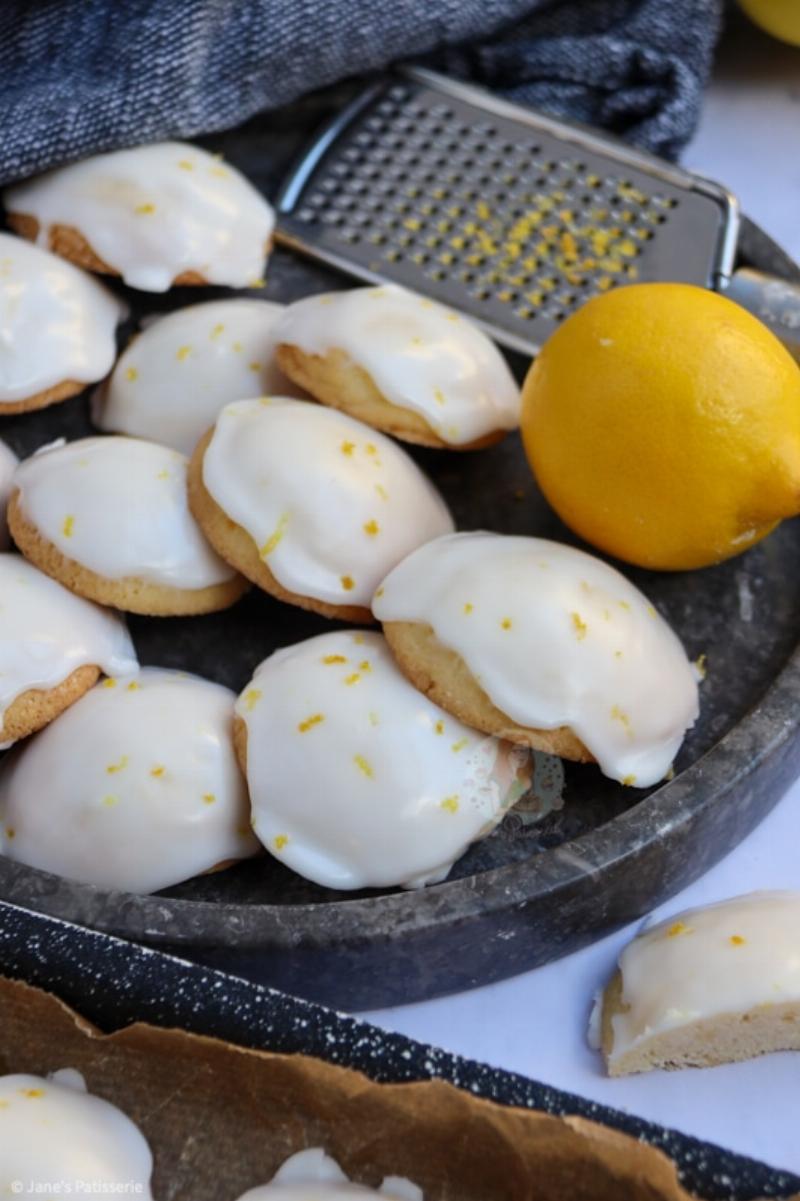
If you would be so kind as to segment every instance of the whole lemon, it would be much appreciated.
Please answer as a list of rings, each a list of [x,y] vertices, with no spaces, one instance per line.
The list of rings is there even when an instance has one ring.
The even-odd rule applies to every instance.
[[[522,429],[526,453],[543,493],[564,522],[593,545],[618,558],[644,567],[672,570],[702,567],[740,553],[764,537],[781,519],[800,513],[800,368],[778,340],[756,318],[730,300],[703,288],[678,283],[627,285],[592,299],[568,318],[548,340],[527,375],[523,390]]]
[[[740,6],[755,23],[768,33],[777,38],[793,45],[800,45],[800,3],[796,0],[739,0]]]

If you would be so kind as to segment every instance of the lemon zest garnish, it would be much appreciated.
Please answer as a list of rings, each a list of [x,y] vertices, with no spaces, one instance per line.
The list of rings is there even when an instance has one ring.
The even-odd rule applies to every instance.
[[[459,806],[458,795],[454,794],[444,798],[440,803],[440,808],[454,814],[458,811]]]
[[[298,724],[297,728],[299,733],[304,733],[323,722],[325,719],[323,714],[319,713],[310,716]]]
[[[138,377],[138,370],[132,366],[127,368],[125,373],[127,381],[134,382]]]
[[[247,711],[252,712],[263,694],[261,689],[251,688],[244,694],[244,704]]]
[[[288,836],[284,834],[274,836],[273,845],[276,851],[281,851],[287,844],[289,840]]]
[[[353,757],[353,761],[358,768],[366,777],[370,779],[374,778],[374,773],[371,766],[364,756],[358,754]]]
[[[572,612],[570,615],[574,631],[578,640],[583,640],[586,636],[588,628],[586,624],[577,612]]]
[[[679,920],[669,927],[667,931],[667,937],[672,938],[687,934],[692,932],[691,927]]]
[[[340,654],[332,654],[323,657],[322,662],[325,665],[343,664],[347,662],[347,658]]]
[[[75,519],[73,515],[67,515],[64,520],[62,528],[63,535],[69,539],[73,536]]]
[[[350,575],[345,575],[339,578],[343,589],[346,591],[350,591],[354,589],[355,585],[354,581]]]
[[[289,513],[283,513],[279,519],[278,523],[274,531],[260,549],[259,553],[261,558],[265,559],[275,550],[282,540],[285,534],[289,519]]]
[[[107,765],[106,770],[107,774],[114,774],[123,770],[129,764],[129,758],[127,755],[123,755],[117,762]]]

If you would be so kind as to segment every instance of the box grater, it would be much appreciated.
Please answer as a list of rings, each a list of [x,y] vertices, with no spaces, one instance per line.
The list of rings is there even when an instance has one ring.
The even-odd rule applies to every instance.
[[[659,280],[681,281],[725,291],[769,323],[796,354],[800,340],[800,289],[755,272],[733,271],[739,224],[737,199],[723,187],[589,129],[545,117],[425,70],[410,67],[372,83],[322,131],[295,167],[279,195],[277,240],[361,279],[401,284],[456,308],[477,320],[500,344],[534,355],[555,327],[588,298],[621,284]]]

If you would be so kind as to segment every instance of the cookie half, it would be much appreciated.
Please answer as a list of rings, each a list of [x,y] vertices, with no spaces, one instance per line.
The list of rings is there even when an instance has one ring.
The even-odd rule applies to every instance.
[[[10,224],[26,237],[37,240],[57,253],[93,271],[121,276],[130,287],[161,293],[174,285],[217,284],[235,287],[259,286],[274,227],[274,211],[261,194],[233,167],[196,146],[177,142],[167,142],[102,154],[66,166],[7,189],[3,197]]]
[[[504,738],[576,760],[596,759],[605,774],[627,785],[650,786],[664,777],[698,711],[697,677],[678,638],[648,600],[618,572],[591,555],[548,540],[470,532],[441,538],[416,550],[393,571],[376,591],[372,606],[403,671],[427,695],[467,723]]]
[[[14,475],[14,490],[8,512],[12,536],[23,554],[36,566],[81,596],[122,610],[156,616],[203,614],[230,606],[245,592],[248,583],[213,552],[189,512],[186,494],[186,458],[179,453],[151,442],[126,437],[96,437],[45,448],[21,464]]]
[[[452,529],[452,519],[441,496],[408,455],[387,438],[343,414],[303,401],[275,397],[233,403],[224,408],[213,430],[201,440],[190,462],[189,502],[196,519],[217,552],[254,583],[277,598],[340,620],[371,621],[370,600],[381,577],[415,547]]]
[[[141,894],[153,892],[257,853],[260,847],[251,830],[246,786],[237,762],[232,739],[234,693],[220,685],[184,673],[148,668],[130,677],[112,677],[99,684],[34,739],[4,760],[0,769],[0,837],[3,854],[17,861],[83,883]]]
[[[123,620],[77,596],[17,555],[0,553],[0,747],[7,746],[45,726],[79,698],[98,680],[100,673],[132,672],[138,669],[137,657]]]
[[[67,1067],[46,1077],[24,1074],[0,1076],[0,1107],[4,1116],[0,1129],[0,1185],[7,1194],[21,1193],[24,1186],[32,1195],[38,1192],[62,1196],[88,1194],[110,1197],[124,1191],[147,1201],[153,1201],[150,1185],[154,1160],[143,1134],[124,1112],[101,1097],[90,1094],[80,1073]],[[48,1189],[47,1182],[58,1182]]]
[[[189,306],[153,320],[133,339],[119,359],[110,377],[96,390],[92,407],[93,423],[101,429],[150,439],[189,455],[225,405],[246,395],[269,394],[293,395],[298,391],[276,365],[273,328],[285,306],[261,300],[230,299]]]
[[[116,328],[127,312],[126,307],[95,279],[53,255],[14,236],[0,232],[0,321],[4,340],[0,366],[0,416],[34,410],[54,404],[82,391],[87,385],[103,378],[110,371],[116,356]]]
[[[595,1007],[590,1038],[603,1051],[609,1075],[617,1076],[660,1068],[706,1067],[782,1050],[800,1050],[800,983],[797,966],[800,955],[800,892],[765,891],[752,893],[678,914],[645,929],[622,950],[618,969]]]
[[[500,351],[475,324],[453,310],[395,285],[359,288],[307,298],[290,305],[275,327],[279,363],[287,375],[321,402],[406,441],[432,447],[467,450],[488,446],[520,425],[520,391]]]
[[[415,690],[400,672],[381,634],[344,631],[325,634],[277,651],[261,664],[237,701],[236,745],[247,777],[252,802],[254,831],[268,851],[301,875],[329,888],[414,887],[442,880],[471,843],[487,835],[531,784],[531,758],[526,752],[467,727]]]

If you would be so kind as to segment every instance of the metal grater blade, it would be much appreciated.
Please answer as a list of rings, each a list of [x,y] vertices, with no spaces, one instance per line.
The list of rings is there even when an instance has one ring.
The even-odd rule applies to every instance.
[[[737,231],[737,202],[724,188],[586,130],[535,114],[423,70],[411,69],[370,86],[327,127],[297,165],[278,198],[278,240],[367,281],[398,283],[448,304],[478,320],[501,344],[533,354],[565,317],[592,295],[627,282],[671,279],[712,287],[724,285],[731,271]]]

